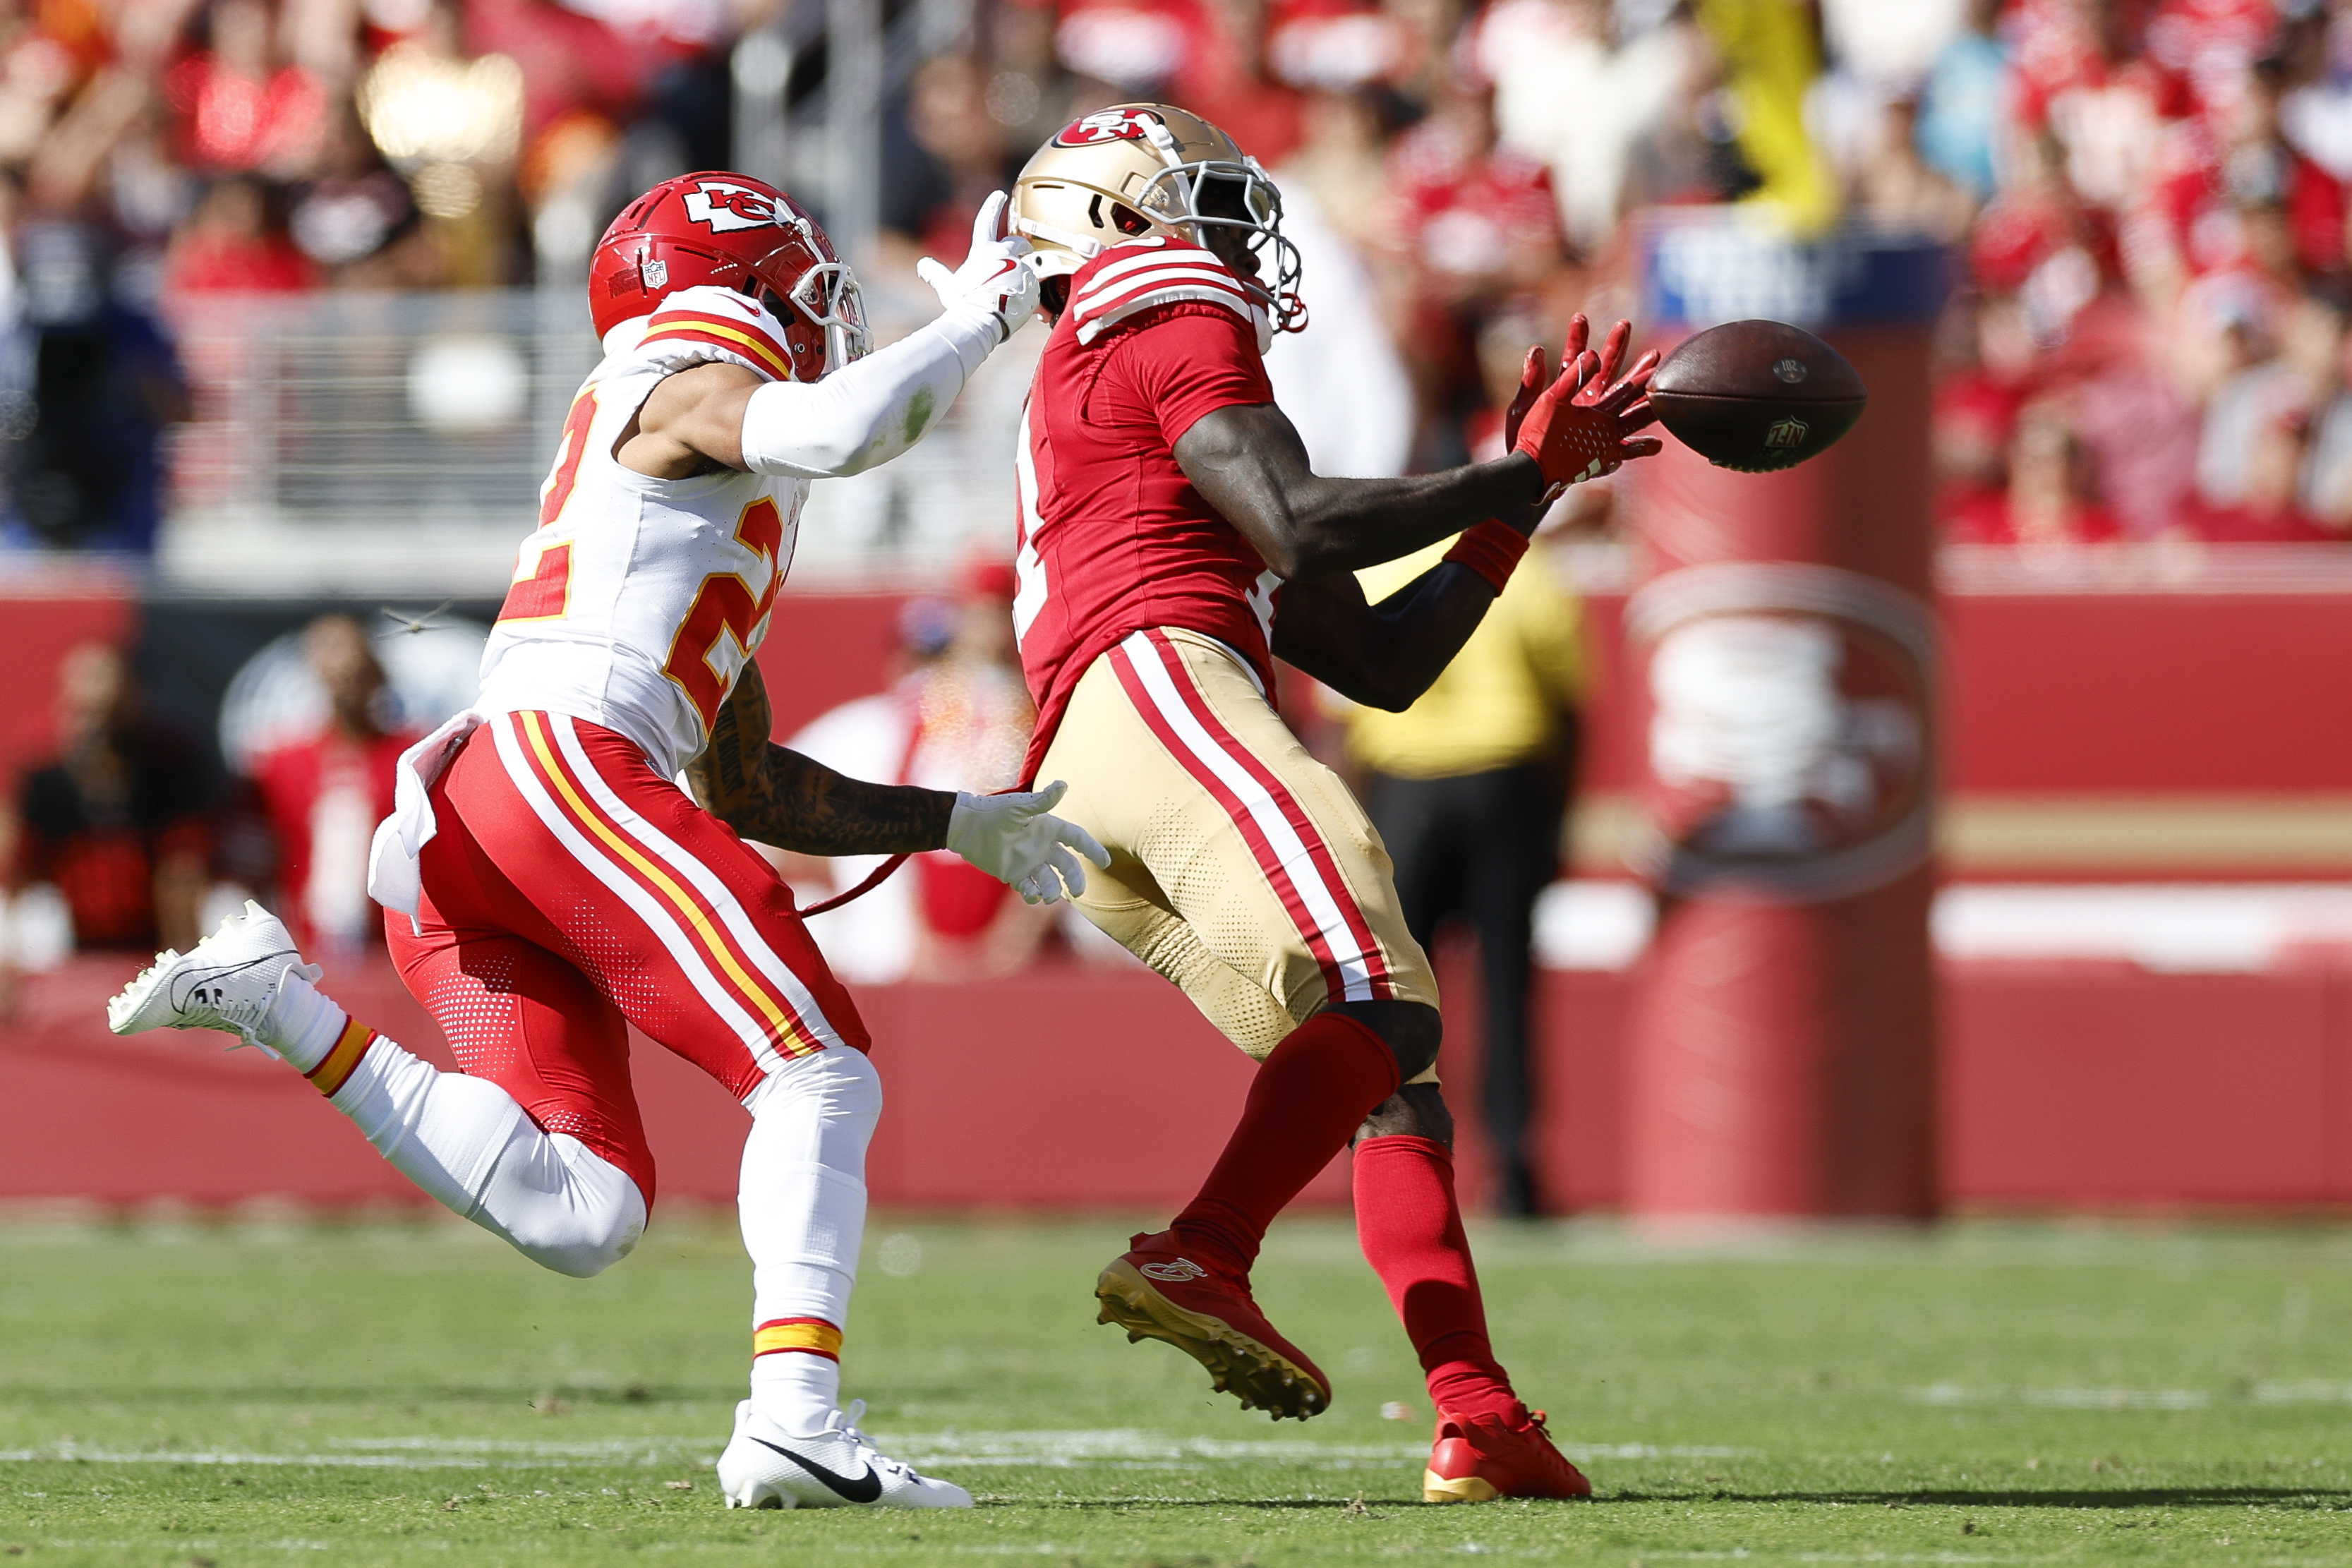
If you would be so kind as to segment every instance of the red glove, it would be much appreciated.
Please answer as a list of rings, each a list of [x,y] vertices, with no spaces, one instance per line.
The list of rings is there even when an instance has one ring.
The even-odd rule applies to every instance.
[[[1543,387],[1544,356],[1540,346],[1529,350],[1520,386],[1504,417],[1506,441],[1535,460],[1545,478],[1547,502],[1567,485],[1614,471],[1624,460],[1657,453],[1663,445],[1654,437],[1635,438],[1633,434],[1654,421],[1655,415],[1643,395],[1660,357],[1654,352],[1645,353],[1622,380],[1614,379],[1631,335],[1630,323],[1621,321],[1612,328],[1598,356],[1586,349],[1590,325],[1580,313],[1571,321],[1559,375]]]

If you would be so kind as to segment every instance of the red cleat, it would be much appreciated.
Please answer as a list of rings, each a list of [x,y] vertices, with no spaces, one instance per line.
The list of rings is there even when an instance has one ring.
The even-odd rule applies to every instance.
[[[1545,1415],[1517,1405],[1514,1417],[1488,1415],[1465,1419],[1441,1409],[1433,1452],[1423,1480],[1424,1500],[1434,1503],[1493,1500],[1499,1498],[1580,1499],[1591,1495],[1591,1483],[1557,1449],[1547,1431]]]
[[[1126,1328],[1132,1342],[1147,1337],[1166,1341],[1197,1360],[1210,1372],[1215,1390],[1235,1394],[1244,1409],[1264,1408],[1276,1420],[1291,1415],[1303,1420],[1329,1407],[1329,1384],[1313,1363],[1275,1331],[1252,1299],[1246,1278],[1234,1279],[1183,1255],[1171,1232],[1134,1235],[1130,1249],[1099,1275],[1096,1293],[1101,1304],[1098,1321]]]

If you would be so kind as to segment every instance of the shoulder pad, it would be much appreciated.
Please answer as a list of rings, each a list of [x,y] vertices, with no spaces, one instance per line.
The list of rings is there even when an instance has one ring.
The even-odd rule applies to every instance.
[[[1211,252],[1201,247],[1154,240],[1113,247],[1073,276],[1070,308],[1077,342],[1084,346],[1128,318],[1156,306],[1189,300],[1214,303],[1230,310],[1255,328],[1261,354],[1271,347],[1273,323],[1265,308],[1250,298],[1238,277]]]
[[[758,301],[736,290],[705,284],[669,294],[648,320],[646,331],[628,358],[673,371],[698,363],[719,362],[739,363],[772,380],[793,380],[782,324]]]

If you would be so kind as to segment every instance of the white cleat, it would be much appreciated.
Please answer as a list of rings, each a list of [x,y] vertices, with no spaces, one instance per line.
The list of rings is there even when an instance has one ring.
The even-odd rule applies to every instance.
[[[970,1493],[955,1484],[921,1476],[911,1467],[879,1453],[852,1423],[863,1413],[863,1401],[856,1401],[846,1414],[836,1411],[828,1428],[808,1438],[792,1436],[772,1421],[754,1414],[749,1399],[739,1403],[732,1438],[716,1464],[719,1486],[728,1508],[866,1507],[908,1509],[967,1509],[973,1506]]]
[[[113,1033],[129,1035],[161,1026],[215,1029],[236,1033],[247,1043],[269,1048],[258,1035],[278,994],[285,972],[291,966],[314,981],[324,972],[304,963],[285,924],[257,903],[248,900],[242,914],[225,918],[219,930],[184,955],[169,950],[158,954],[154,963],[108,1002],[108,1023]]]

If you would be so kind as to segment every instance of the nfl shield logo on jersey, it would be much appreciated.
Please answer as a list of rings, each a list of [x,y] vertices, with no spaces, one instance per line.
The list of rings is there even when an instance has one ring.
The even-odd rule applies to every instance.
[[[709,226],[715,233],[727,233],[765,226],[780,226],[782,221],[772,200],[761,192],[740,185],[717,181],[704,181],[682,197],[689,219]]]
[[[1162,123],[1158,117],[1143,110],[1126,109],[1112,109],[1087,115],[1064,129],[1055,139],[1055,144],[1065,146],[1083,146],[1121,140],[1141,140],[1146,138],[1149,126]]]

